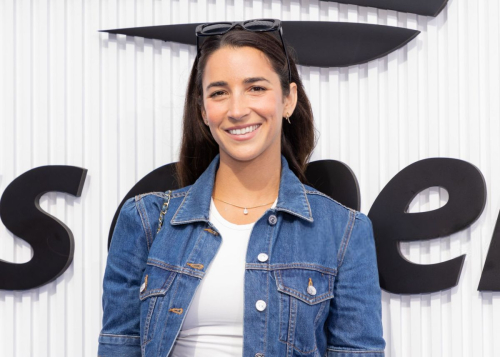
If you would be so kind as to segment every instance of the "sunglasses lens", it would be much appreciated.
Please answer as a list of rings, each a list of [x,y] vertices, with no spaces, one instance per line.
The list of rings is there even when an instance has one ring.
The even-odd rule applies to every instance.
[[[202,29],[202,33],[208,35],[216,34],[220,34],[225,32],[231,27],[231,23],[213,23],[215,24],[210,24],[206,26]]]
[[[260,19],[262,20],[253,20],[245,23],[244,25],[247,30],[256,31],[263,31],[272,29],[274,24],[274,21],[270,20],[265,20]]]

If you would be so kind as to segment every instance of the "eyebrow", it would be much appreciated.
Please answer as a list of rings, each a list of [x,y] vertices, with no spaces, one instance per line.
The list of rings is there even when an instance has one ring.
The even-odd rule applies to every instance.
[[[270,81],[263,77],[252,77],[248,78],[245,78],[243,81],[244,84],[249,84],[261,81],[265,81],[270,83]],[[213,82],[208,85],[205,90],[207,91],[212,87],[221,87],[226,86],[229,84],[227,82],[223,81],[215,81],[217,82]]]

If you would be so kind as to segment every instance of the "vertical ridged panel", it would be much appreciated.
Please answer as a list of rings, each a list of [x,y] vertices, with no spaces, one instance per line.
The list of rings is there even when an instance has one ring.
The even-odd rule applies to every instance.
[[[452,157],[469,161],[483,171],[489,196],[483,216],[468,229],[442,239],[401,244],[402,254],[415,263],[430,264],[467,254],[458,287],[432,294],[403,296],[383,292],[383,319],[388,357],[494,357],[500,350],[500,293],[478,293],[477,288],[500,206],[500,67],[499,1],[452,0],[436,18],[313,0],[165,0],[13,1],[0,1],[0,129],[0,195],[18,175],[41,165],[75,165],[89,170],[81,198],[50,192],[41,198],[41,207],[70,226],[75,239],[74,262],[60,278],[40,288],[22,292],[0,291],[0,356],[95,356],[102,315],[101,307],[102,279],[106,263],[108,230],[117,205],[132,185],[156,167],[178,160],[185,87],[196,52],[195,47],[146,39],[97,33],[101,29],[180,23],[272,17],[285,20],[358,22],[403,27],[422,31],[417,38],[404,47],[378,60],[347,68],[299,68],[314,111],[319,138],[312,160],[335,159],[348,163],[359,179],[363,212],[367,213],[380,191],[394,175],[413,162],[430,157]],[[13,262],[27,262],[32,255],[30,246],[0,225],[0,259]],[[433,187],[417,197],[410,206],[411,213],[439,208],[448,201],[446,191]]]

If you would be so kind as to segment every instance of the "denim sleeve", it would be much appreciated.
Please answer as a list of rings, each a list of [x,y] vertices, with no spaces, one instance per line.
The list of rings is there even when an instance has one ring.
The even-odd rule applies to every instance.
[[[357,211],[350,211],[349,220],[338,253],[338,272],[334,290],[334,297],[331,302],[327,322],[327,357],[384,357],[385,342],[383,336],[381,317],[381,293],[377,266],[375,246],[372,224],[367,216]]]
[[[133,196],[125,202],[120,211],[114,230],[108,255],[103,284],[103,315],[102,328],[99,338],[98,356],[112,357],[116,356],[131,357],[141,357],[140,342],[140,306],[139,291],[142,277],[146,264],[148,252],[145,229],[142,223],[141,214],[145,214],[145,210],[139,211],[137,206],[144,203],[140,200],[136,201]]]

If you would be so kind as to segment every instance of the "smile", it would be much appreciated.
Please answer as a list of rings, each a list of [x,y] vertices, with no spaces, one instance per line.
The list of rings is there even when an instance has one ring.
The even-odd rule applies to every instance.
[[[261,125],[259,124],[255,125],[254,125],[241,129],[227,130],[230,134],[237,135],[243,135],[254,131]]]

